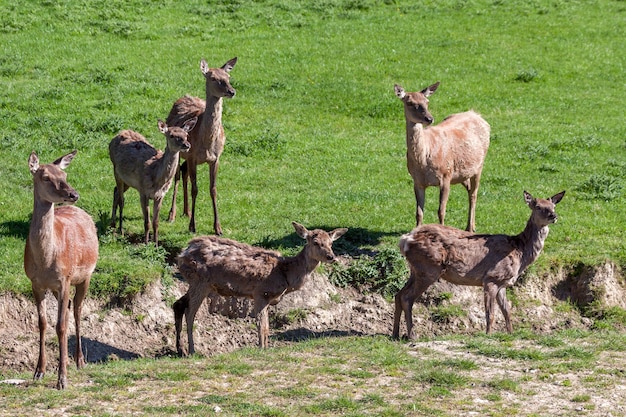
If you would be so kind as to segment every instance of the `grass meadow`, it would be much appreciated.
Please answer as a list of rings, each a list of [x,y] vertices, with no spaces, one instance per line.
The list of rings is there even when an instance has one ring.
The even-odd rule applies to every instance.
[[[69,181],[82,196],[77,204],[95,218],[100,236],[100,260],[89,291],[91,297],[129,296],[155,280],[172,281],[172,259],[191,237],[186,217],[167,223],[171,192],[161,211],[160,248],[141,244],[143,225],[137,192],[126,192],[125,238],[108,229],[114,183],[107,144],[121,129],[134,129],[161,150],[166,146],[156,120],[165,119],[173,102],[185,93],[204,97],[204,79],[198,66],[202,57],[214,68],[236,55],[239,59],[230,77],[237,96],[224,102],[223,120],[227,139],[217,182],[220,217],[225,236],[293,254],[302,246],[290,223],[295,220],[310,228],[349,227],[349,233],[335,244],[339,254],[355,255],[367,251],[394,251],[400,235],[415,226],[415,198],[406,165],[405,125],[402,105],[392,90],[395,82],[412,92],[441,80],[439,89],[430,99],[430,109],[437,123],[450,114],[474,108],[490,123],[492,135],[479,193],[476,218],[478,232],[515,234],[522,230],[530,213],[523,200],[523,189],[543,198],[567,190],[542,255],[532,269],[536,271],[612,262],[626,264],[626,126],[624,122],[626,3],[622,0],[423,0],[270,0],[246,1],[2,0],[0,7],[0,146],[3,156],[0,174],[0,291],[30,295],[30,283],[23,271],[23,251],[32,211],[32,180],[26,160],[34,149],[45,164],[76,148],[79,153],[67,170]],[[158,400],[180,393],[177,383],[197,384],[195,376],[235,386],[279,371],[256,367],[261,362],[291,363],[301,354],[280,349],[273,353],[245,350],[230,357],[249,356],[240,367],[219,370],[220,360],[204,363],[191,373],[181,371],[181,361],[193,368],[199,359],[147,361],[121,365],[113,363],[71,375],[70,395],[110,404],[93,413],[90,400],[68,414],[118,415],[113,404],[128,401],[143,402],[142,409],[125,409],[122,413],[205,415],[238,402],[228,415],[359,415],[456,414],[429,404],[434,398],[450,399],[454,387],[483,387],[488,394],[483,415],[526,414],[522,406],[501,408],[510,392],[532,392],[521,383],[543,373],[485,382],[471,377],[472,363],[453,363],[453,371],[441,371],[439,362],[426,377],[413,370],[409,347],[376,340],[348,342],[354,352],[311,365],[335,382],[331,393],[315,385],[315,374],[305,369],[302,382],[267,388],[273,401],[256,404],[241,391],[232,397],[207,394],[188,409],[166,401],[153,406],[135,385],[147,379],[163,382]],[[198,234],[213,233],[207,165],[199,167]],[[451,188],[446,224],[463,228],[466,224],[467,196],[461,185]],[[358,401],[343,386],[346,381],[363,387],[395,380],[393,394],[362,389]],[[50,409],[62,404],[64,394],[34,391],[32,401]],[[428,188],[424,222],[437,222],[438,189]],[[376,352],[399,349],[371,359],[375,369],[353,363],[361,351]],[[409,401],[401,392],[434,386],[423,399]],[[5,406],[22,406],[14,388],[2,388],[8,395]],[[325,350],[324,341],[313,341],[291,349]],[[583,391],[577,399],[584,407],[591,394]],[[331,340],[328,344],[341,352],[341,344]],[[622,339],[612,350],[623,351]]]
[[[0,121],[0,145],[5,156],[0,171],[6,181],[0,189],[0,290],[28,294],[30,285],[20,265],[32,207],[32,180],[26,160],[33,149],[44,163],[76,148],[79,153],[68,170],[68,179],[81,195],[78,205],[94,216],[100,231],[101,255],[92,286],[92,295],[131,294],[152,280],[168,277],[170,260],[191,237],[186,217],[160,226],[163,249],[138,245],[143,227],[137,192],[127,191],[125,239],[108,230],[114,183],[107,145],[120,129],[137,129],[161,150],[166,145],[156,121],[167,116],[172,103],[185,93],[204,97],[204,80],[198,66],[201,58],[218,67],[234,56],[240,58],[230,77],[238,95],[224,103],[223,117],[227,140],[218,178],[218,202],[225,236],[291,253],[301,245],[290,224],[293,219],[309,227],[350,227],[338,252],[351,253],[363,248],[395,247],[399,236],[414,227],[415,202],[405,156],[405,129],[402,105],[392,90],[396,82],[411,92],[441,80],[441,86],[429,101],[436,123],[449,114],[474,108],[492,125],[491,144],[482,178],[477,209],[478,232],[516,234],[523,228],[530,212],[523,202],[523,189],[540,198],[568,190],[537,268],[583,263],[591,265],[609,260],[622,264],[626,261],[624,200],[626,157],[624,114],[624,3],[620,1],[428,1],[420,2],[359,0],[222,2],[214,1],[4,1],[0,7]],[[207,165],[199,168],[198,234],[212,234]],[[462,186],[452,187],[446,223],[464,228],[468,197]],[[425,222],[436,222],[438,190],[430,187],[427,194]],[[169,193],[161,214],[165,219],[170,203]]]

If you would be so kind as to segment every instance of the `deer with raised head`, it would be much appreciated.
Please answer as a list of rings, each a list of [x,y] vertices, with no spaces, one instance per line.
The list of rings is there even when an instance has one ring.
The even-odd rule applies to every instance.
[[[124,130],[111,140],[109,147],[109,155],[113,165],[116,184],[113,195],[113,203],[111,221],[111,227],[115,229],[116,221],[116,212],[119,207],[119,232],[123,234],[122,224],[124,201],[124,194],[130,186],[139,191],[144,223],[144,242],[149,244],[150,219],[149,200],[153,199],[152,225],[154,242],[158,247],[158,235],[159,215],[163,199],[170,187],[178,167],[180,152],[189,150],[191,146],[188,140],[188,134],[198,121],[193,117],[184,123],[182,127],[168,126],[164,121],[158,120],[158,129],[165,135],[167,144],[164,152],[157,150],[140,134],[131,130]]]
[[[419,92],[407,92],[399,85],[395,85],[395,93],[404,104],[406,125],[407,161],[408,170],[413,179],[417,206],[416,213],[416,225],[421,225],[423,221],[426,187],[435,186],[440,188],[438,217],[440,224],[444,224],[447,203],[451,185],[461,183],[466,188],[469,198],[469,210],[466,231],[475,232],[475,209],[480,179],[490,140],[490,125],[479,115],[472,111],[450,115],[438,125],[432,126],[434,119],[428,109],[428,97],[438,89],[439,81]]]
[[[34,379],[42,379],[46,370],[45,334],[47,325],[45,292],[49,290],[54,294],[58,302],[58,314],[56,328],[60,352],[57,385],[57,389],[65,389],[67,382],[68,343],[67,337],[68,317],[71,285],[76,287],[73,305],[76,335],[76,348],[74,358],[78,368],[84,367],[85,361],[81,346],[80,323],[81,310],[98,257],[99,244],[95,225],[92,219],[86,212],[72,205],[78,200],[79,194],[68,184],[64,170],[70,163],[78,151],[74,151],[49,164],[40,165],[38,155],[32,151],[28,161],[34,184],[34,207],[24,254],[24,270],[31,281],[33,294],[37,308],[40,338],[38,362],[34,374]],[[55,204],[68,204],[56,208]]]
[[[236,92],[230,83],[230,73],[237,61],[236,57],[228,61],[221,68],[210,68],[205,60],[201,59],[200,68],[206,80],[206,100],[186,95],[175,102],[166,120],[168,125],[181,126],[190,118],[197,117],[200,123],[190,132],[189,139],[192,146],[190,151],[180,154],[185,161],[176,174],[172,199],[172,205],[169,215],[169,221],[174,221],[176,216],[176,199],[179,179],[182,173],[184,199],[184,214],[190,217],[189,230],[195,233],[196,229],[195,213],[198,190],[197,181],[197,166],[204,163],[209,163],[210,189],[214,219],[214,231],[216,235],[222,235],[222,230],[218,215],[216,182],[219,164],[219,159],[225,144],[225,136],[222,121],[223,98],[233,98]],[[192,204],[189,211],[187,180],[191,182],[191,189]]]
[[[493,327],[496,301],[503,314],[508,332],[512,333],[509,306],[506,296],[506,288],[513,286],[519,277],[537,258],[543,249],[545,240],[549,232],[549,225],[557,221],[555,206],[563,198],[565,191],[546,199],[536,199],[524,190],[525,203],[533,210],[524,230],[516,236],[500,234],[477,234],[438,224],[423,225],[402,236],[399,244],[401,252],[406,259],[410,269],[410,276],[408,282],[395,296],[395,308],[393,337],[398,339],[401,315],[404,311],[408,338],[413,339],[412,307],[416,299],[440,278],[456,285],[483,286],[486,318],[486,334],[490,333]]]
[[[188,246],[178,257],[178,265],[181,274],[189,284],[188,292],[173,304],[173,309],[175,314],[176,344],[177,351],[182,355],[181,336],[183,316],[186,316],[189,355],[195,352],[193,338],[193,324],[195,316],[204,299],[212,292],[224,296],[245,297],[253,299],[255,315],[257,319],[259,346],[265,349],[269,344],[269,329],[268,306],[277,304],[285,294],[298,290],[303,286],[307,278],[321,262],[332,262],[336,260],[332,248],[332,243],[347,232],[347,228],[341,228],[328,232],[318,229],[310,231],[300,224],[293,222],[296,233],[306,241],[304,248],[295,257],[284,257],[277,252],[214,236],[199,237],[191,240]]]

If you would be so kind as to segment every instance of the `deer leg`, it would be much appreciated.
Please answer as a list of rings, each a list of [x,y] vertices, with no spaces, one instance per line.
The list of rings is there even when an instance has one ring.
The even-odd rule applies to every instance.
[[[122,237],[124,235],[122,221],[123,223],[123,210],[125,203],[124,194],[128,187],[124,183],[118,182],[116,187],[117,193],[117,205],[119,208],[119,232]]]
[[[475,230],[475,211],[480,178],[480,173],[463,183],[468,192],[469,204],[468,221],[466,229],[467,231],[474,232]]]
[[[510,318],[510,306],[507,299],[506,294],[506,289],[507,288],[503,287],[498,290],[497,297],[497,301],[501,311],[505,319],[506,327],[508,333],[512,333],[513,330]]]
[[[162,196],[161,198],[155,198],[153,204],[152,222],[153,228],[153,234],[155,245],[156,246],[158,246],[158,233],[159,219],[159,215],[161,208],[163,200]]]
[[[60,349],[59,365],[57,385],[57,389],[61,390],[66,387],[67,377],[68,347],[67,333],[68,321],[69,293],[69,285],[64,285],[60,291],[58,297],[58,319],[56,325],[56,331]]]
[[[394,323],[393,338],[399,338],[399,324],[402,312],[404,312],[407,330],[407,337],[410,341],[415,339],[413,328],[413,323],[412,310],[415,299],[421,296],[426,289],[434,282],[428,279],[423,274],[419,275],[412,269],[409,280],[403,289],[396,294],[395,301],[396,308],[394,315]]]
[[[221,226],[219,221],[217,203],[217,194],[216,183],[218,171],[219,164],[219,160],[215,160],[217,161],[210,163],[210,193],[212,201],[213,210],[214,218],[214,230],[216,235],[222,235],[222,231]]]
[[[83,283],[76,285],[76,289],[74,299],[74,317],[76,333],[76,340],[75,359],[76,365],[78,369],[84,367],[85,361],[82,350],[81,334],[80,329],[80,321],[82,309],[82,304],[86,295],[88,289],[89,283],[89,278]]]
[[[439,209],[438,212],[438,216],[440,224],[444,226],[444,222],[446,213],[447,202],[449,197],[450,189],[450,182],[445,182],[440,185]]]
[[[494,310],[495,308],[495,304],[498,292],[498,287],[493,283],[488,282],[483,285],[484,291],[484,299],[486,319],[486,334],[490,334],[492,330],[494,324],[495,318]]]
[[[423,219],[425,203],[425,187],[418,186],[417,184],[414,184],[414,191],[416,199],[416,225],[419,226],[423,223]]]
[[[149,199],[147,195],[140,194],[140,201],[144,224],[144,243],[147,244],[149,243],[149,234],[150,226]]]
[[[257,322],[258,331],[259,347],[262,348],[267,348],[269,345],[269,318],[268,309],[269,305],[266,299],[259,299],[255,301],[255,307]]]
[[[176,338],[176,350],[181,357],[183,353],[181,342],[182,321],[186,311],[189,305],[189,294],[187,293],[184,295],[174,303],[172,307],[174,311],[175,320]]]
[[[181,175],[180,170],[180,166],[178,166],[175,173],[174,180],[172,198],[172,203],[168,218],[168,222],[172,222],[175,220],[176,216],[176,202],[178,187],[180,180]]]
[[[192,164],[188,164],[188,174],[190,179],[191,185],[191,198],[192,196],[191,211],[189,229],[190,232],[195,233],[196,231],[195,215],[196,201],[197,196],[198,192],[197,177],[197,166]]]
[[[111,228],[115,229],[116,221],[116,216],[117,208],[119,204],[119,195],[117,185],[115,188],[114,186],[113,197],[113,201],[111,218],[110,225]]]
[[[43,290],[33,288],[33,294],[34,296],[38,314],[38,323],[40,338],[38,362],[34,374],[33,379],[38,380],[42,379],[45,373],[47,361],[45,347],[45,334],[47,326],[46,309],[45,291]]]
[[[188,304],[186,312],[186,318],[188,342],[189,347],[188,352],[189,355],[193,355],[195,352],[195,348],[193,338],[193,325],[195,318],[196,314],[204,299],[208,294],[202,292],[197,289],[194,291],[188,290],[189,297],[188,298]]]
[[[188,190],[189,174],[189,162],[185,161],[180,167],[182,180],[183,184],[183,204],[184,202],[183,211],[183,215],[188,216],[186,217],[191,217],[191,214],[189,206]]]

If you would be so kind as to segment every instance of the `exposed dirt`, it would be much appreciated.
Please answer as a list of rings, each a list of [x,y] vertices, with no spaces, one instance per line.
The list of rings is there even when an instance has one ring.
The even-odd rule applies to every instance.
[[[353,288],[338,288],[331,285],[325,277],[314,274],[301,291],[288,294],[277,306],[271,307],[271,345],[279,346],[305,338],[329,335],[390,335],[392,330],[394,306],[379,295],[361,293]],[[175,354],[173,313],[170,306],[186,289],[186,284],[180,282],[168,289],[156,284],[126,305],[113,307],[88,297],[83,308],[82,333],[86,358],[90,363],[116,358],[127,359]],[[595,300],[605,305],[626,308],[626,288],[617,268],[610,263],[598,268],[557,272],[547,276],[525,276],[514,289],[513,326],[531,327],[536,333],[548,333],[554,329],[589,328],[591,320],[580,316],[574,308],[557,308],[569,299],[584,305]],[[429,335],[482,332],[485,326],[482,288],[457,287],[441,281],[431,288],[414,308],[416,334]],[[257,344],[256,322],[249,314],[252,303],[246,300],[234,301],[220,298],[208,299],[199,312],[195,327],[196,351],[207,356]],[[37,314],[33,300],[4,293],[0,298],[0,363],[3,371],[13,370],[22,371],[34,369],[38,352]],[[55,340],[56,300],[49,294],[47,342],[50,371],[56,366],[58,351]],[[432,307],[445,304],[457,305],[465,313],[432,320]],[[446,342],[431,342],[428,348],[454,352],[453,346]],[[498,310],[496,320],[496,330],[504,330],[503,318]],[[70,322],[69,334],[74,335],[73,318]],[[75,339],[70,336],[70,354]],[[443,293],[452,294],[452,298],[442,297]],[[607,399],[608,406],[618,406]]]

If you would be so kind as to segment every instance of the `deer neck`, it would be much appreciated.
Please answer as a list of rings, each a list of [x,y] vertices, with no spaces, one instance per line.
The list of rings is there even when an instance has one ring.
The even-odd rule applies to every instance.
[[[549,226],[539,226],[533,222],[531,217],[528,222],[525,228],[518,236],[522,246],[521,272],[523,271],[537,259],[543,249],[545,240],[548,236],[549,230]]]
[[[223,98],[212,96],[207,89],[206,106],[202,118],[203,134],[203,139],[208,140],[213,140],[219,137],[221,132],[222,124]]]
[[[284,263],[285,267],[284,271],[287,283],[287,287],[286,292],[288,293],[300,289],[303,285],[308,277],[316,268],[319,264],[319,261],[311,259],[306,252],[306,246],[299,254],[293,257],[286,258]]]
[[[406,122],[406,137],[407,151],[416,158],[427,155],[429,150],[427,141],[425,139],[425,129],[422,124],[412,122],[407,119]]]
[[[35,194],[35,202],[29,232],[29,245],[34,259],[38,260],[45,265],[52,265],[56,257],[55,252],[55,242],[54,225],[55,221],[54,204],[50,202],[39,200]]]
[[[169,146],[167,146],[164,152],[160,161],[155,164],[156,171],[156,177],[158,184],[163,184],[169,179],[173,178],[178,167],[179,163],[179,158],[180,152],[171,150]]]

